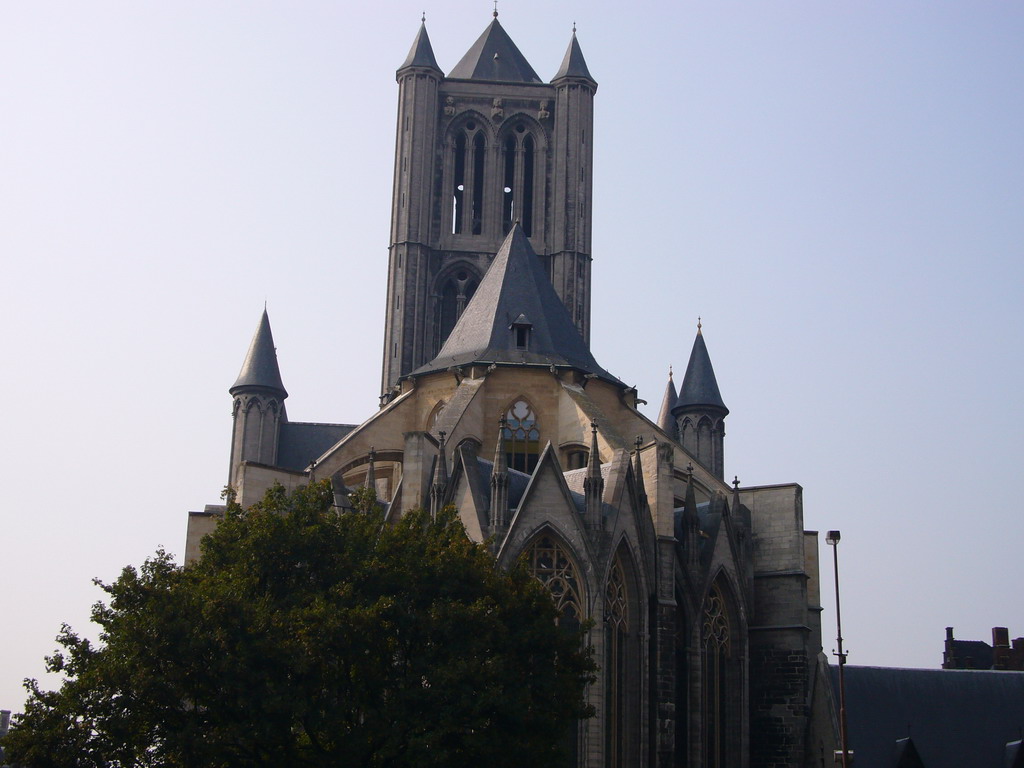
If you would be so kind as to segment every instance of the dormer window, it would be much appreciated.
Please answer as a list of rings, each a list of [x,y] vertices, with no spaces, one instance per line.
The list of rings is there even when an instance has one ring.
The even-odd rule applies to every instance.
[[[524,351],[529,349],[533,325],[524,314],[520,314],[510,327],[514,335],[515,348]]]

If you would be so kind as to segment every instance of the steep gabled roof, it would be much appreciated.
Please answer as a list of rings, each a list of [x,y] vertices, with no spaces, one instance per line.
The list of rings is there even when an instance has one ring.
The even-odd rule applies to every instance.
[[[425,22],[421,22],[421,26],[413,43],[409,53],[404,63],[399,67],[399,71],[409,67],[422,67],[434,69],[439,73],[442,73],[436,61],[426,29]]]
[[[409,375],[415,376],[473,363],[524,364],[570,367],[617,384],[622,383],[597,364],[546,274],[521,227],[517,222],[506,238],[477,289],[436,358]],[[517,344],[520,333],[527,338],[523,347]],[[521,315],[526,325],[521,327]]]
[[[447,77],[454,79],[479,80],[518,83],[541,83],[540,78],[495,17],[482,34]]]
[[[728,409],[723,402],[701,329],[698,323],[698,329],[682,384],[680,388],[674,412],[678,412],[696,407],[711,407],[720,409],[728,415]]]
[[[238,391],[251,388],[261,388],[273,391],[282,398],[288,397],[281,378],[267,310],[264,309],[259,325],[251,343],[238,378],[229,390],[233,396]]]
[[[565,78],[575,78],[584,79],[596,85],[596,81],[591,76],[575,33],[574,28],[571,40],[561,65],[552,82]]]

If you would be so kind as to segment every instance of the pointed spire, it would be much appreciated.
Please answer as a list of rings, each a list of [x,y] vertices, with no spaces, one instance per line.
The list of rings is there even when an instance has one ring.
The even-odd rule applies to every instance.
[[[493,467],[490,482],[491,487],[490,508],[490,523],[492,531],[503,530],[508,526],[508,473],[507,460],[504,441],[504,435],[507,424],[506,420],[503,416],[500,420]]]
[[[258,389],[269,390],[283,399],[287,396],[281,377],[268,314],[265,307],[259,325],[253,338],[237,379],[229,390],[232,395],[247,389]]]
[[[647,498],[642,466],[641,459],[641,449],[643,442],[642,436],[638,435],[635,440],[634,465],[634,473],[636,480],[637,493],[641,506],[646,505]]]
[[[399,72],[407,68],[414,67],[428,68],[434,70],[439,74],[443,74],[436,61],[426,29],[424,15],[421,21],[421,25],[406,60],[399,68]]]
[[[672,414],[672,410],[675,406],[678,398],[676,388],[673,379],[673,373],[670,365],[668,380],[657,422],[658,426],[669,435],[675,437],[677,433],[677,424],[675,419]]]
[[[683,511],[683,524],[686,538],[684,545],[687,563],[691,565],[696,565],[699,559],[699,520],[693,480],[693,465],[688,465],[687,470],[688,476]]]
[[[365,483],[365,487],[371,489],[376,495],[375,472],[375,449],[371,446],[369,454],[369,460],[367,474]]]
[[[448,475],[445,454],[445,431],[440,431],[437,459],[435,465],[433,479],[430,491],[430,510],[432,518],[436,518],[443,506],[444,497],[448,482]]]
[[[576,36],[575,23],[570,42],[558,72],[552,79],[552,83],[562,79],[569,78],[585,80],[596,86],[596,82],[589,71]]]
[[[482,34],[447,77],[454,79],[481,80],[496,82],[529,83],[538,83],[542,82],[532,67],[500,24],[495,13],[491,22]]]
[[[729,412],[722,399],[705,341],[698,320],[698,329],[682,384],[679,390],[676,406],[673,410],[677,413],[697,407],[703,407],[721,410],[725,416]]]
[[[617,379],[597,364],[544,270],[520,224],[515,223],[502,244],[475,292],[436,358],[412,373],[419,375],[477,363],[495,363],[567,366],[621,385]],[[525,348],[518,343],[515,317],[529,323],[528,342]]]
[[[594,529],[600,528],[602,523],[602,501],[604,486],[599,455],[597,434],[598,426],[595,420],[591,422],[592,434],[591,445],[584,485],[587,524]]]

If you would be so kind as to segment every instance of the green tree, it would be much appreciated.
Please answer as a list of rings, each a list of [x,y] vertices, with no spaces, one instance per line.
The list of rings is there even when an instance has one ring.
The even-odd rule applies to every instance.
[[[245,512],[232,503],[216,531],[204,540],[200,560],[180,568],[162,550],[138,569],[127,567],[113,584],[100,584],[108,599],[94,607],[93,620],[102,629],[96,645],[64,626],[58,640],[61,649],[47,660],[50,669],[66,678],[58,691],[45,691],[30,680],[27,706],[4,742],[8,760],[25,767],[230,766],[553,766],[566,764],[561,748],[569,721],[589,715],[582,693],[595,667],[579,636],[555,627],[556,611],[548,594],[522,565],[500,571],[485,548],[470,541],[452,508],[433,519],[417,510],[386,526],[371,496],[356,497],[357,512],[335,513],[330,483],[321,482],[288,494],[279,485]]]

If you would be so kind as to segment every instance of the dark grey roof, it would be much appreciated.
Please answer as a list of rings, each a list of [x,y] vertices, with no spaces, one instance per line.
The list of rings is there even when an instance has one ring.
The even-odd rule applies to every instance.
[[[953,654],[956,664],[956,668],[963,669],[992,669],[994,662],[993,648],[987,643],[983,641],[963,640],[952,640]]]
[[[587,80],[596,86],[596,82],[591,75],[576,37],[575,28],[571,40],[561,65],[552,82],[565,78],[578,78]]]
[[[1018,729],[1024,726],[1024,673],[1008,671],[906,669],[850,666],[845,666],[846,702],[850,749],[854,752],[856,764],[884,768],[893,765],[898,740],[910,736],[926,768],[1003,768],[1007,744],[1020,738]],[[834,695],[839,700],[838,671],[833,665],[830,669]]]
[[[287,469],[299,471],[304,470],[315,459],[319,458],[332,446],[354,429],[356,425],[316,423],[286,422],[281,424],[278,451],[277,466]]]
[[[261,388],[274,391],[282,398],[288,397],[281,378],[267,310],[264,309],[259,325],[251,343],[238,378],[229,390],[232,395],[241,390],[251,388]]]
[[[399,67],[399,71],[409,67],[424,67],[433,69],[441,73],[433,52],[426,29],[425,23],[421,23],[421,26],[413,43],[409,53],[404,63]]]
[[[552,285],[518,222],[504,241],[474,294],[436,358],[412,373],[413,376],[476,363],[523,364],[566,366],[621,384],[617,379],[597,364]],[[532,324],[526,349],[517,348],[513,322],[524,314]]]
[[[670,369],[669,377],[657,421],[657,425],[669,435],[676,435],[676,422],[672,414],[672,410],[676,405],[678,398],[671,371]]]
[[[727,415],[728,411],[721,397],[712,365],[702,333],[699,326],[674,410],[678,412],[696,407],[711,407],[723,410]]]
[[[508,501],[510,510],[517,509],[529,484],[531,475],[508,467]],[[494,465],[493,462],[477,457],[476,461],[479,481],[482,492],[482,503],[489,509],[491,497],[491,489],[490,480]]]
[[[523,83],[538,83],[542,82],[532,67],[502,27],[495,17],[482,34],[449,74],[448,78],[459,79]]]

